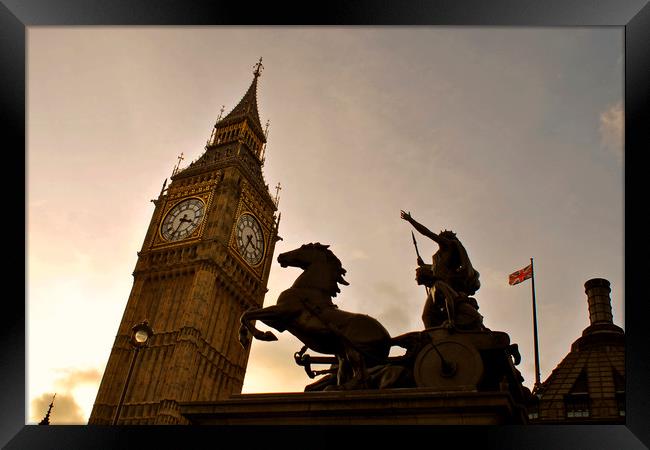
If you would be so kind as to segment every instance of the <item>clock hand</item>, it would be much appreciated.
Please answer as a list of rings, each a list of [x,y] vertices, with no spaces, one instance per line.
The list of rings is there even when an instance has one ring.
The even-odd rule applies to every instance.
[[[179,223],[173,234],[175,234],[180,228],[183,223],[183,222],[188,223],[192,223],[192,221],[191,219],[187,219],[187,214],[185,214],[179,219]]]
[[[179,222],[178,226],[176,228],[171,234],[172,238],[173,236],[174,238],[179,229],[182,224],[182,222]]]
[[[172,234],[172,236],[175,236],[178,231],[183,223],[184,222],[193,222],[189,219],[187,219],[187,214],[185,214],[179,219],[179,223],[178,225]]]
[[[254,250],[257,251],[258,249],[254,242],[253,241],[252,236],[253,235],[249,236],[249,243],[252,244]]]
[[[253,236],[250,235],[246,236],[248,240],[247,241],[246,245],[245,245],[243,250],[245,251],[247,249],[248,245],[250,245],[252,242],[252,237]]]

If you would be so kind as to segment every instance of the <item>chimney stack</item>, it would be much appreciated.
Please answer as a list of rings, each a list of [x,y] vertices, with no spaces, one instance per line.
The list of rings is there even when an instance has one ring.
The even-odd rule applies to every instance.
[[[611,290],[609,281],[602,278],[594,278],[587,281],[584,286],[588,299],[588,304],[590,323],[592,325],[604,323],[613,324],[610,295]]]

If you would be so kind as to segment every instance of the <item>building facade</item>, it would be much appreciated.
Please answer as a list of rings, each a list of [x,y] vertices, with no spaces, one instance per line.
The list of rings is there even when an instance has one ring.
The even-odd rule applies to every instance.
[[[536,399],[529,407],[529,417],[532,423],[550,423],[583,424],[596,423],[621,424],[625,422],[625,335],[623,330],[614,324],[612,318],[610,294],[610,282],[601,278],[589,279],[584,285],[587,296],[590,324],[573,344],[569,353],[557,366],[534,394]]]
[[[246,309],[262,307],[278,230],[277,201],[271,195],[262,174],[267,132],[261,126],[257,103],[257,88],[262,68],[261,60],[255,67],[253,81],[241,100],[228,115],[218,118],[202,156],[184,169],[175,168],[168,187],[165,182],[158,198],[133,274],[134,282],[98,392],[88,424],[180,424],[188,422],[180,415],[178,403],[188,401],[215,401],[241,392],[249,353],[238,342],[239,317]],[[134,352],[132,328],[146,319],[154,333],[145,347]]]

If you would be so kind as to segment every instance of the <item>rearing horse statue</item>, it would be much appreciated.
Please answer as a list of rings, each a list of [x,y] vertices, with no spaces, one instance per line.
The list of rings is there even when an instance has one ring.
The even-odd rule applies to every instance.
[[[249,332],[257,339],[268,341],[278,340],[276,336],[270,331],[263,332],[255,328],[251,321],[259,320],[280,332],[287,330],[314,351],[324,354],[336,355],[338,362],[337,385],[339,389],[351,389],[365,387],[368,381],[367,368],[386,363],[391,345],[391,338],[387,330],[375,319],[369,316],[340,310],[331,300],[340,292],[338,284],[349,285],[342,277],[346,272],[338,258],[329,250],[329,246],[318,243],[309,243],[291,251],[280,254],[277,259],[282,267],[300,267],[304,272],[296,279],[291,287],[280,294],[275,305],[263,308],[246,311],[241,315],[240,342],[245,348],[250,344]]]

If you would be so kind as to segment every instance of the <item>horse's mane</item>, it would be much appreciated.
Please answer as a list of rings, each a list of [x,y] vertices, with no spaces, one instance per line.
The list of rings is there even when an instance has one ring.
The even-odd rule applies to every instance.
[[[305,244],[305,247],[312,248],[316,249],[322,252],[326,255],[326,260],[333,268],[336,275],[334,279],[334,285],[332,288],[332,297],[336,297],[337,293],[340,293],[340,289],[338,283],[345,285],[350,285],[343,277],[347,271],[342,267],[342,263],[334,253],[329,249],[329,245],[322,244],[318,242],[316,243]]]

